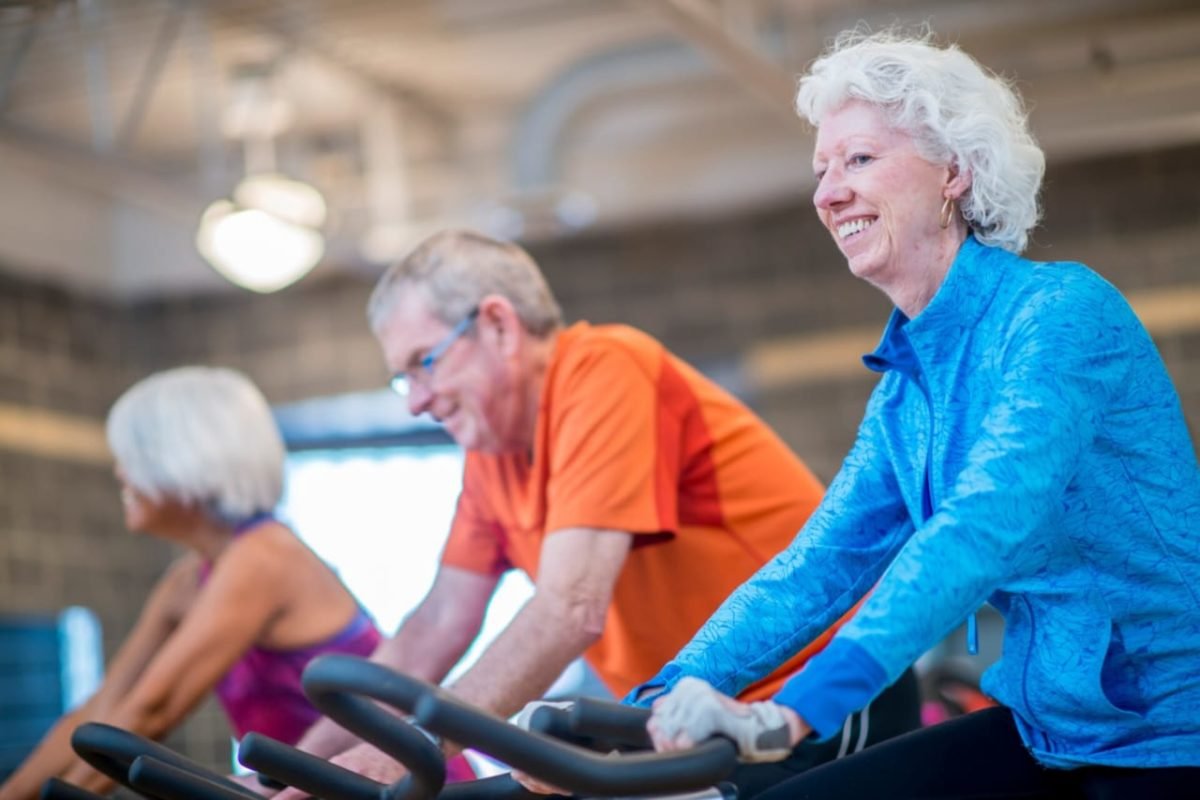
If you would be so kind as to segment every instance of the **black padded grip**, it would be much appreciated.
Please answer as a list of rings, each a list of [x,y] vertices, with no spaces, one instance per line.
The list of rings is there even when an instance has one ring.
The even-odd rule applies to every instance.
[[[242,764],[270,777],[285,785],[295,787],[313,796],[333,800],[379,800],[385,785],[261,734],[249,733],[243,740],[238,751],[238,758]]]
[[[568,712],[570,729],[576,734],[606,739],[643,749],[654,749],[645,725],[651,716],[649,710],[591,698],[582,698],[575,702]]]
[[[583,741],[586,737],[580,735],[573,729],[569,710],[547,705],[535,709],[529,719],[529,730],[561,740],[570,742],[584,746],[588,746],[587,742]]]

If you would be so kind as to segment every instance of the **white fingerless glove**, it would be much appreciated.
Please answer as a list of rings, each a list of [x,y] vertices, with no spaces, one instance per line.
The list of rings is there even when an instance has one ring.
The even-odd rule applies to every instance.
[[[685,734],[696,744],[718,733],[727,736],[737,744],[741,760],[750,763],[780,761],[792,752],[791,734],[787,720],[780,705],[769,701],[739,703],[731,701],[702,679],[686,676],[680,680],[668,695],[657,703],[653,711],[653,721],[660,732],[670,738]]]

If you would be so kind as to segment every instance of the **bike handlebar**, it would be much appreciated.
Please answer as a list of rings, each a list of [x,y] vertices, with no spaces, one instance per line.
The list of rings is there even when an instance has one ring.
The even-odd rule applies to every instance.
[[[135,758],[128,770],[129,785],[140,793],[167,800],[240,800],[248,794],[262,800],[261,796],[212,773],[206,775],[181,767],[177,764],[161,760],[155,755],[146,754]]]
[[[293,786],[313,796],[333,800],[382,800],[386,785],[260,734],[252,733],[247,735],[239,747],[238,758],[241,763],[287,786]]]
[[[592,750],[604,752],[654,749],[646,728],[649,712],[643,709],[632,708],[590,698],[580,698],[566,708],[549,705],[542,706],[534,710],[529,719],[528,729],[533,731]]]
[[[711,739],[688,751],[670,754],[645,753],[612,757],[601,755],[532,731],[524,731],[486,712],[473,708],[436,687],[431,687],[415,702],[415,717],[420,724],[458,743],[478,749],[542,780],[575,793],[608,796],[628,794],[661,794],[687,791],[714,785],[731,773],[738,761],[735,744],[724,738]]]
[[[654,749],[646,726],[651,712],[645,709],[584,697],[576,701],[568,711],[570,728],[578,733],[620,742],[641,749]]]
[[[606,796],[663,794],[696,790],[717,784],[736,767],[736,747],[727,739],[713,739],[683,753],[604,756],[516,726],[462,702],[437,687],[361,659],[331,655],[315,659],[304,672],[304,689],[318,709],[408,766],[412,773],[389,787],[257,734],[247,735],[240,753],[242,762],[309,793],[334,800],[472,800],[526,800],[536,796],[504,776],[441,788],[446,773],[440,749],[418,729],[373,703],[373,699],[414,715],[421,725],[449,739],[480,750],[545,781],[575,793]],[[99,770],[130,787],[160,800],[261,800],[261,796],[157,744],[111,726],[91,723],[80,727],[71,741],[77,752]],[[617,739],[644,736],[645,711],[586,700],[569,711],[569,728],[588,736],[599,730]],[[66,793],[46,800],[95,800],[90,793]]]
[[[384,800],[418,800],[438,795],[445,782],[445,763],[440,748],[423,733],[395,715],[380,708],[367,697],[403,710],[411,706],[417,690],[424,687],[377,664],[348,656],[328,655],[311,661],[302,676],[303,689],[315,707],[348,730],[371,743],[407,767],[410,774],[397,783],[385,787],[379,784],[375,796]],[[298,781],[313,778],[328,779],[337,787],[344,787],[351,790],[348,800],[366,799],[362,794],[367,785],[332,772],[323,772],[315,761],[306,761],[292,776]],[[243,758],[243,764],[256,768],[258,754],[252,751]]]
[[[120,728],[102,723],[91,722],[79,726],[72,734],[71,744],[76,753],[94,768],[121,784],[144,793],[149,792],[162,800],[174,800],[173,796],[160,794],[133,785],[130,772],[134,761],[142,756],[149,756],[184,773],[192,775],[220,789],[222,800],[262,800],[261,796],[175,752],[162,745]]]
[[[462,745],[475,748],[533,776],[574,793],[607,796],[635,794],[644,795],[683,792],[710,787],[728,776],[737,765],[736,745],[724,738],[711,739],[688,751],[668,754],[644,753],[615,757],[603,756],[532,731],[525,731],[489,713],[465,704],[428,682],[394,672],[386,667],[350,656],[326,655],[313,660],[303,675],[305,688],[318,706],[317,696],[332,687],[351,690],[370,689],[363,693],[413,715],[420,725]],[[585,702],[577,724],[609,724],[609,731],[628,737],[635,726],[643,737],[647,711],[593,701]],[[469,785],[447,787],[447,792],[469,796]],[[360,729],[354,732],[372,738]],[[582,734],[593,732],[585,727]]]

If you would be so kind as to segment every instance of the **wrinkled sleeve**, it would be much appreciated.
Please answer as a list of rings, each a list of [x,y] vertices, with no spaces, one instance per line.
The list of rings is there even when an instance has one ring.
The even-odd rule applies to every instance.
[[[627,702],[643,705],[685,676],[701,677],[722,692],[734,696],[751,683],[766,676],[833,624],[870,589],[913,528],[893,473],[877,435],[874,410],[881,392],[875,391],[855,443],[818,507],[788,548],[772,559],[725,601],[682,651],[651,680],[628,695]]]
[[[949,494],[938,500],[933,514],[906,542],[866,602],[830,644],[785,685],[774,699],[796,710],[824,738],[838,731],[847,715],[865,705],[925,651],[939,641],[1008,579],[1032,572],[1045,563],[1052,537],[1063,533],[1052,522],[1083,453],[1094,439],[1099,411],[1113,388],[1126,378],[1131,327],[1139,324],[1114,289],[1110,295],[1089,299],[1057,293],[1036,299],[1010,324],[997,385],[988,393],[964,384],[960,402],[990,404],[977,435],[960,444],[970,450]]]

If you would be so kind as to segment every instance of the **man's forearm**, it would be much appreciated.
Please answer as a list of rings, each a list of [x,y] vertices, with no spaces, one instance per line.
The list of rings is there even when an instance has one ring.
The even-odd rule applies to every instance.
[[[504,717],[513,715],[528,702],[540,698],[567,666],[598,638],[604,613],[573,606],[553,597],[535,595],[482,655],[476,664],[449,688],[465,700]]]
[[[327,759],[348,749],[359,741],[355,736],[328,718],[323,717],[310,727],[296,745],[298,749],[316,756]]]

